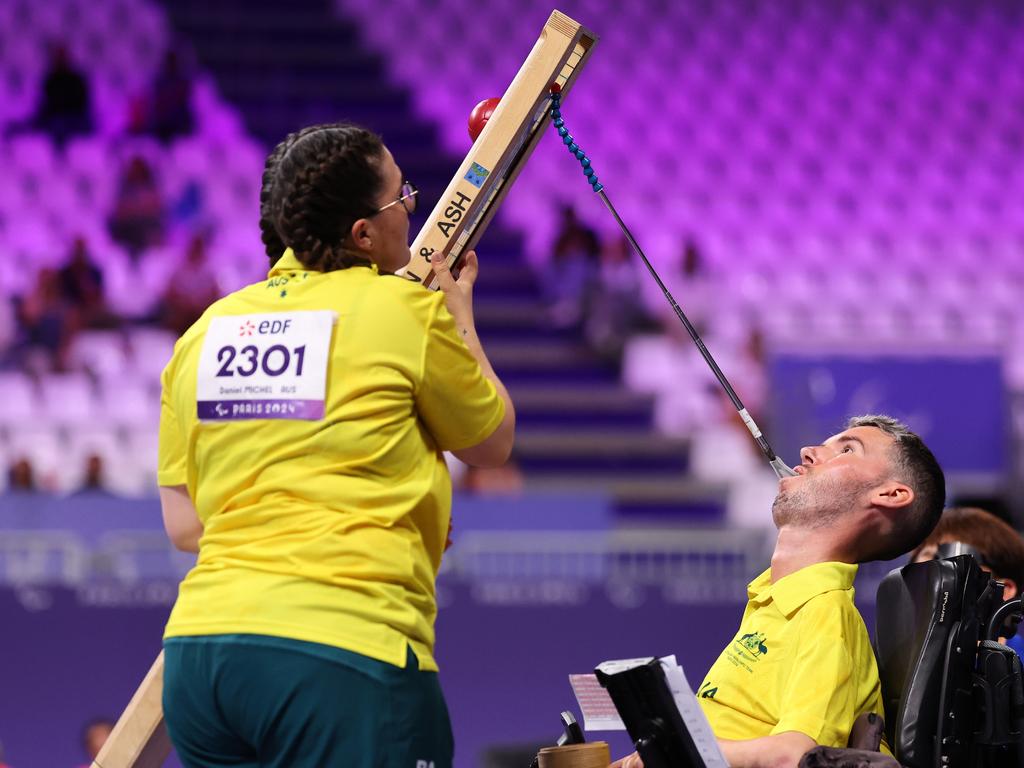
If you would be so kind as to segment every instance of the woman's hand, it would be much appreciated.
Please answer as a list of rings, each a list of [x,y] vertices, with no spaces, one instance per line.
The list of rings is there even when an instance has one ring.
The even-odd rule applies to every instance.
[[[445,294],[446,306],[455,320],[461,335],[466,336],[471,331],[475,332],[472,301],[473,286],[479,271],[476,253],[471,250],[463,255],[459,268],[459,275],[457,280],[452,274],[442,253],[436,251],[432,256],[432,265],[440,290]]]

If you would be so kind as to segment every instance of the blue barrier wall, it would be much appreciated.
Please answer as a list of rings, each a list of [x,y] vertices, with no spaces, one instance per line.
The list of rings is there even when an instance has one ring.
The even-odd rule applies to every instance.
[[[772,400],[772,443],[780,454],[795,462],[800,446],[817,444],[827,436],[842,430],[848,417],[869,413],[886,413],[902,420],[919,433],[936,455],[947,474],[998,482],[1009,469],[1010,425],[1001,358],[995,355],[925,355],[846,354],[827,352],[776,353],[771,362]]]

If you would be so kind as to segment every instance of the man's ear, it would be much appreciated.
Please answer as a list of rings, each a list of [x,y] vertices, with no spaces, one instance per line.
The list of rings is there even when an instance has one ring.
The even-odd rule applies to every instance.
[[[872,502],[877,506],[893,510],[907,507],[913,502],[915,497],[912,488],[902,483],[890,482],[876,488],[872,495]]]
[[[350,229],[349,238],[354,249],[365,253],[369,253],[373,251],[374,237],[375,233],[373,223],[368,219],[362,218],[356,220]]]

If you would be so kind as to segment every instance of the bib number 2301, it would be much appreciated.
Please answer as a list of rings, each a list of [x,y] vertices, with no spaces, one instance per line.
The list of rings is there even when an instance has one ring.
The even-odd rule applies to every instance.
[[[223,421],[253,419],[320,419],[324,416],[327,371],[335,313],[329,310],[214,317],[211,321],[201,351],[197,384],[197,416],[202,421]]]
[[[275,377],[285,374],[292,366],[293,355],[295,361],[294,372],[296,376],[302,376],[306,346],[302,345],[291,349],[281,344],[275,344],[261,351],[257,346],[249,344],[239,349],[230,345],[222,347],[217,351],[217,362],[221,364],[216,374],[217,377],[231,377],[237,375],[241,377],[249,377],[261,371],[268,376]]]

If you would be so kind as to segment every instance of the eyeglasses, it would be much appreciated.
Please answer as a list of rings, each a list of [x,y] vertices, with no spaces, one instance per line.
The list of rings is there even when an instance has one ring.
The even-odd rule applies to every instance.
[[[398,198],[378,209],[377,213],[381,212],[392,206],[400,203],[408,214],[412,214],[415,210],[416,206],[416,195],[419,193],[417,187],[409,181],[404,181],[400,189],[400,194]]]

